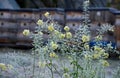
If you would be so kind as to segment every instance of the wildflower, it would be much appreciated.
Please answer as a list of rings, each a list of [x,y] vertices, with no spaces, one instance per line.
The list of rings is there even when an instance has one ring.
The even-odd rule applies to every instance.
[[[93,55],[93,59],[97,59],[100,58],[101,55],[96,53],[94,54]]]
[[[109,56],[109,54],[108,53],[104,53],[103,56],[104,58],[108,58]]]
[[[48,30],[50,31],[54,31],[53,22],[52,24],[48,26]]]
[[[103,66],[108,67],[106,66],[110,66],[109,65],[108,61],[104,60],[101,61],[101,62]]]
[[[13,66],[9,64],[7,66],[8,69],[13,69]]]
[[[99,52],[103,50],[103,49],[98,46],[94,46],[94,51],[95,51]]]
[[[86,50],[89,50],[89,45],[87,44],[85,44],[84,47]]]
[[[23,32],[23,35],[28,36],[30,33],[31,32],[27,29],[26,28]]]
[[[60,34],[59,38],[60,37],[62,39],[66,38],[65,37],[65,34]]]
[[[49,17],[50,13],[49,15],[49,12],[47,12],[43,15],[46,17]]]
[[[40,27],[41,26],[43,25],[43,20],[38,20],[37,23]]]
[[[68,73],[64,73],[63,76],[63,78],[70,78],[70,75]]]
[[[102,40],[102,36],[101,35],[97,35],[99,36],[96,36],[96,40]]]
[[[85,42],[89,41],[90,39],[90,37],[86,35],[83,35],[82,37],[82,41]]]
[[[57,54],[53,52],[52,53],[51,52],[49,56],[52,58],[55,58],[59,56],[55,55]]]
[[[72,38],[72,36],[71,32],[66,32],[66,38],[69,38],[67,39]]]
[[[104,56],[105,50],[103,49],[99,50],[101,51],[97,51],[98,54],[102,56],[103,54]]]
[[[54,50],[58,48],[58,45],[56,43],[52,42],[51,41],[51,45]]]
[[[39,67],[41,68],[45,68],[46,64],[46,62],[44,60],[43,62],[39,61],[38,64]]]
[[[0,69],[4,70],[3,71],[7,70],[7,68],[5,64],[4,63],[0,63]]]
[[[58,35],[60,32],[57,30],[54,31],[55,35]]]
[[[67,26],[65,26],[64,29],[65,31],[69,31],[71,29]]]

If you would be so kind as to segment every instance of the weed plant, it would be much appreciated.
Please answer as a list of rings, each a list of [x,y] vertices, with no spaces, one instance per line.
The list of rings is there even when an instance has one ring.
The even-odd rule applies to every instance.
[[[13,67],[12,65],[8,65],[3,63],[0,63],[0,70],[1,72],[5,72],[9,69],[14,70],[14,71],[16,74],[15,78],[106,78],[106,75],[105,68],[109,66],[109,64],[107,60],[106,60],[109,56],[109,52],[108,52],[110,49],[113,50],[111,43],[110,43],[105,46],[102,45],[101,42],[103,38],[103,34],[109,30],[109,31],[113,32],[113,26],[112,26],[108,24],[104,24],[99,30],[98,28],[98,33],[96,37],[94,37],[94,41],[97,42],[92,46],[90,46],[91,36],[89,26],[89,10],[88,12],[89,6],[89,0],[85,0],[83,4],[84,8],[84,20],[83,22],[75,32],[75,34],[72,34],[70,31],[69,25],[64,27],[64,31],[63,33],[60,27],[62,26],[60,25],[53,20],[51,14],[48,12],[47,11],[44,15],[47,20],[48,21],[44,21],[40,19],[37,22],[36,30],[34,32],[30,32],[27,28],[23,31],[23,35],[28,36],[33,39],[33,43],[32,43],[34,47],[32,50],[31,58],[33,59],[28,60],[32,66],[30,66],[27,64],[19,60],[23,59],[26,60],[24,58],[15,57],[16,59],[16,62],[19,62],[22,66],[21,70],[17,71],[19,70],[12,69]],[[119,72],[120,70],[118,70],[116,74],[118,75],[114,75],[113,78],[119,78]],[[23,70],[24,74],[20,74],[19,72]],[[44,36],[47,35],[47,37],[45,40]],[[17,60],[17,58],[18,58],[20,59]]]

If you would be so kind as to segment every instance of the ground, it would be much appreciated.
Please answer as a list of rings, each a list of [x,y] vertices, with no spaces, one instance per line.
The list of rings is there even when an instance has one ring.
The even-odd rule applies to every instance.
[[[22,76],[20,77],[24,78],[22,77],[25,71],[23,70],[25,69],[30,72],[26,73],[26,74],[30,73],[31,69],[32,60],[32,56],[30,56],[31,50],[23,50],[19,49],[5,48],[0,48],[0,63],[10,64],[14,66],[13,67],[16,69],[14,70],[20,70],[16,72],[19,72],[19,74],[15,74],[15,72],[11,70],[10,69],[8,73],[8,71],[1,73],[0,74],[0,78],[16,78],[15,75],[19,75],[19,77]],[[108,60],[110,64],[110,65],[107,69],[106,67],[107,74],[107,78],[112,78],[112,75],[117,68],[119,64],[120,66],[120,60],[115,58],[113,59],[114,58],[109,58]],[[46,78],[50,78],[48,73],[46,76]],[[57,74],[55,74],[56,78],[59,78],[57,76],[59,75]],[[44,72],[42,72],[43,74],[41,75],[45,75]],[[55,63],[58,63],[56,60]],[[32,78],[30,77],[25,77],[28,78]],[[38,73],[40,72],[36,72],[34,73]],[[62,70],[57,69],[60,71]],[[38,67],[37,64],[36,67]],[[64,60],[66,59],[61,59]],[[37,68],[36,70],[38,70]],[[40,70],[42,70],[41,68]],[[26,67],[28,68],[25,68]]]

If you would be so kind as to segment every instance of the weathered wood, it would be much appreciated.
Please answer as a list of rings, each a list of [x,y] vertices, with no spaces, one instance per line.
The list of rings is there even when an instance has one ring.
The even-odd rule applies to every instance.
[[[41,19],[46,20],[46,16],[45,18],[44,13],[48,11],[51,15],[54,20],[57,21],[58,21],[59,24],[64,25],[68,25],[71,29],[72,32],[74,33],[74,32],[82,22],[84,20],[83,17],[83,11],[81,9],[77,10],[67,9],[60,9],[54,8],[52,9],[28,9],[14,10],[4,9],[0,9],[0,43],[5,44],[7,43],[16,45],[17,46],[23,46],[21,45],[27,46],[31,46],[32,41],[33,40],[28,37],[23,36],[22,31],[25,29],[30,29],[30,31],[34,31],[37,24],[36,23],[38,19]],[[104,8],[99,8],[95,9],[94,8],[90,9],[90,19],[92,24],[94,24],[96,25],[91,27],[92,34],[93,37],[97,35],[92,33],[95,33],[97,28],[97,24],[102,23],[109,23],[117,26],[120,26],[120,16],[119,12],[114,11],[114,9]],[[119,41],[120,40],[119,33],[120,35],[119,29],[120,31],[119,27],[117,27],[115,32],[116,40],[117,41]],[[106,34],[105,40],[108,40],[109,37]],[[114,39],[114,36],[113,37]]]

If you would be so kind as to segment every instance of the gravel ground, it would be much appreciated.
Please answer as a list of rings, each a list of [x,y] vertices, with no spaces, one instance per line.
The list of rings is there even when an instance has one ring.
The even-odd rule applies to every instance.
[[[30,55],[28,54],[31,53],[31,50],[24,50],[18,49],[4,48],[0,48],[0,63],[11,64],[14,66],[15,70],[19,70],[18,69],[20,70],[18,71],[23,73],[19,74],[19,78],[21,75],[21,78],[24,78],[22,77],[24,73],[24,67],[28,66],[27,67],[28,69],[26,70],[30,71],[27,73],[31,73],[29,72],[33,70],[31,70],[32,59]],[[113,59],[108,59],[108,60],[110,64],[111,65],[107,68],[106,69],[107,73],[107,77],[105,78],[112,78],[112,74],[114,73],[113,70],[114,72],[117,68],[119,64],[120,66],[120,61],[119,59],[115,59],[115,58]],[[11,72],[5,72],[1,74],[3,75],[0,75],[0,78],[16,78],[14,73],[16,72],[13,71],[9,71]],[[44,74],[41,75],[46,75],[46,78],[50,78],[49,75],[49,71],[45,72],[41,72]],[[56,78],[58,78],[58,74],[55,74]],[[58,59],[57,61],[55,61],[53,62],[58,63]],[[25,77],[28,78],[33,78],[31,77]],[[63,57],[62,60],[65,60]],[[48,73],[47,76],[45,73]],[[61,71],[60,69],[57,70]],[[44,70],[42,69],[41,69],[39,70]],[[37,72],[35,73],[40,73],[38,72]],[[20,58],[21,60],[18,59]],[[37,68],[36,70],[38,70]],[[48,70],[47,68],[46,70]]]

